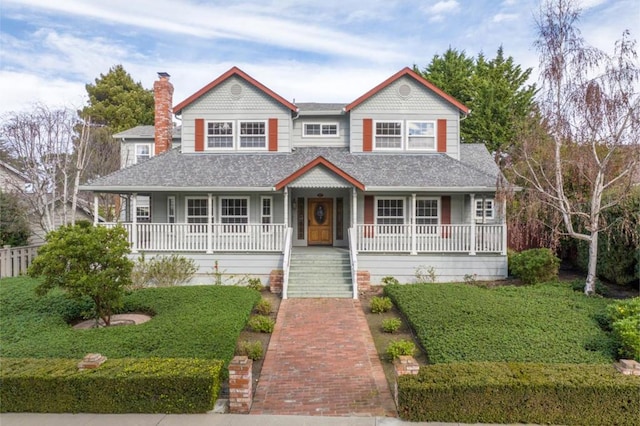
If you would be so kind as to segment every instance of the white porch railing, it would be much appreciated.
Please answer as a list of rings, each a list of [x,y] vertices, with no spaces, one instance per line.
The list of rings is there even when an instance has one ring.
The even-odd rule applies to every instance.
[[[355,233],[354,228],[349,228],[348,233],[350,253],[350,261],[352,281],[353,293],[353,299],[358,299],[358,275],[357,256],[357,252],[354,233]]]
[[[412,225],[379,225],[357,224],[355,228],[358,252],[385,252],[438,253],[444,252],[453,253],[506,253],[503,236],[505,231],[503,224],[491,225],[475,225],[475,243],[472,248],[472,224],[440,225],[416,225],[414,234]]]
[[[284,247],[285,224],[198,224],[138,223],[120,223],[128,232],[133,251],[158,251],[183,252],[192,251],[209,252],[232,251],[281,252]],[[102,226],[113,227],[117,223],[103,223]]]
[[[285,233],[284,245],[283,256],[283,270],[282,293],[282,299],[288,299],[288,286],[290,266],[290,261],[292,248],[292,244],[293,228],[286,228]]]

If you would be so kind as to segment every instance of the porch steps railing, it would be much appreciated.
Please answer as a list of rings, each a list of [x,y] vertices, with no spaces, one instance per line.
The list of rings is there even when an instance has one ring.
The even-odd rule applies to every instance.
[[[291,255],[288,288],[288,298],[310,298],[314,297],[339,298],[353,298],[350,257],[348,249],[316,247],[306,247],[304,248],[293,248]]]

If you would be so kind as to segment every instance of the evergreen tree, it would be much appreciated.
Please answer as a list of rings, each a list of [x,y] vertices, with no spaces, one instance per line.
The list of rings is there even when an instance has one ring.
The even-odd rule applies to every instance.
[[[100,74],[100,77],[95,79],[95,84],[89,84],[85,85],[89,98],[89,104],[79,114],[83,117],[90,117],[93,123],[106,126],[115,133],[140,125],[150,125],[154,123],[154,102],[153,91],[144,88],[140,82],[134,82],[133,78],[126,72],[122,65],[116,65],[110,69],[107,74]]]

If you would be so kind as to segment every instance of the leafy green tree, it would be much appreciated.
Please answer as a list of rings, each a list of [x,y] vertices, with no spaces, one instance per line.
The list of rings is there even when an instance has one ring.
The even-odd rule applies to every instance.
[[[476,58],[468,57],[464,51],[460,52],[450,47],[442,56],[435,55],[428,66],[421,71],[414,66],[414,70],[443,90],[469,107],[471,111],[468,117],[461,122],[461,138],[464,143],[484,143],[491,152],[504,151],[513,143],[516,132],[514,122],[535,112],[534,97],[536,93],[535,84],[527,85],[526,83],[531,73],[531,68],[524,70],[514,62],[513,57],[505,58],[504,51],[500,46],[494,59],[487,59],[482,53]]]
[[[85,221],[72,226],[64,226],[47,234],[46,242],[40,249],[29,270],[29,275],[35,277],[44,276],[44,281],[35,289],[39,295],[43,295],[53,288],[58,287],[66,291],[72,298],[80,300],[90,298],[93,303],[93,310],[90,317],[103,321],[106,326],[110,325],[112,314],[123,305],[122,297],[126,287],[131,284],[131,274],[133,263],[127,256],[130,252],[125,229],[119,226],[113,228],[95,227]]]
[[[84,117],[90,117],[93,123],[108,126],[114,134],[139,125],[150,125],[154,123],[154,102],[153,91],[144,88],[140,82],[136,83],[122,65],[114,65],[107,74],[100,74],[100,77],[95,79],[95,84],[89,84],[85,85],[89,98],[89,104],[82,110],[80,115]]]
[[[20,202],[16,194],[4,192],[0,190],[0,246],[6,245],[17,246],[22,246],[27,244],[31,232],[29,224],[24,214],[25,208]]]

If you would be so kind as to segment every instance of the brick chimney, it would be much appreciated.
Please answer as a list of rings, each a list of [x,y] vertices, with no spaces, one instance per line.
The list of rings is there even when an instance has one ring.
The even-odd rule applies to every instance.
[[[173,85],[169,82],[170,75],[165,72],[158,72],[159,80],[155,81],[153,86],[155,102],[155,133],[154,138],[155,144],[155,155],[160,154],[170,149],[172,144],[172,131],[173,127],[172,116],[172,105]]]

